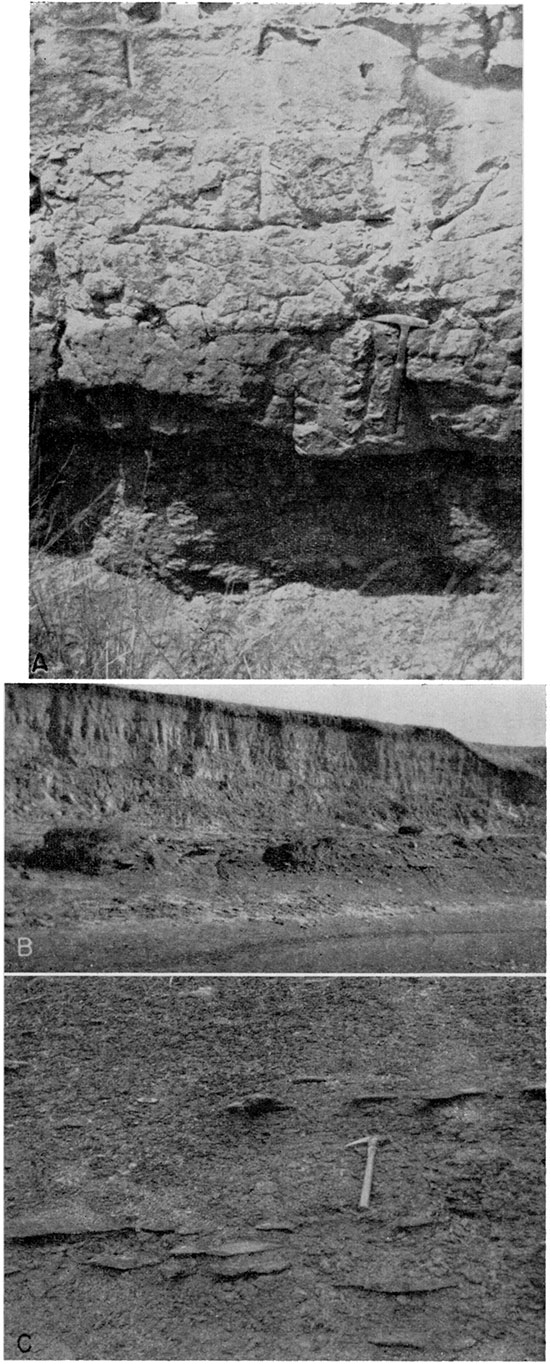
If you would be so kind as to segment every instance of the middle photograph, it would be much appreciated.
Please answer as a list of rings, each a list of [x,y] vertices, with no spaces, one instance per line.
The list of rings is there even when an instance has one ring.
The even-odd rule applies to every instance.
[[[98,684],[33,682],[6,687],[5,760],[6,853],[5,959],[8,972],[164,972],[247,973],[543,972],[545,967],[545,687],[519,683],[372,683]]]

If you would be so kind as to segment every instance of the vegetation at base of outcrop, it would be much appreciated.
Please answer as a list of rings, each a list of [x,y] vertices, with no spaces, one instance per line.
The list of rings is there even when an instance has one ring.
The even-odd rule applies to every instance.
[[[156,582],[107,573],[88,556],[70,558],[38,553],[31,557],[29,667],[39,653],[44,655],[49,677],[136,678],[387,678],[496,679],[521,677],[521,585],[513,576],[497,592],[463,596],[396,595],[364,597],[354,590],[331,591],[296,582],[271,591],[201,593],[188,601]]]
[[[96,877],[107,870],[120,871],[133,868],[152,869],[155,865],[155,856],[148,840],[134,836],[118,820],[89,824],[82,823],[75,824],[57,824],[45,830],[39,843],[35,843],[30,848],[25,844],[15,844],[7,849],[6,858],[8,865],[29,870],[75,874]]]
[[[69,827],[50,828],[44,834],[41,846],[28,851],[15,847],[8,850],[6,857],[9,864],[49,871],[77,871],[91,876],[100,874],[102,864],[101,849],[107,835],[102,829],[96,826],[88,827]]]
[[[31,655],[44,654],[50,677],[520,677],[519,502],[521,343],[520,11],[506,6],[345,6],[271,7],[268,21],[257,6],[70,4],[32,6],[32,392],[37,401],[33,456]],[[398,335],[379,318],[406,306],[429,325],[412,333],[397,432],[381,424]]]

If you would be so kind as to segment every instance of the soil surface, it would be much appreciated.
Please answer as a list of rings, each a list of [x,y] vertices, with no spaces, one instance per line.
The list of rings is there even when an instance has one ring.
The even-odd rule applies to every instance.
[[[543,1359],[544,1113],[544,984],[534,979],[375,980],[10,979],[6,991],[6,1358],[18,1357],[17,1339],[28,1332],[34,1359],[442,1359],[527,1361]],[[367,1151],[360,1141],[378,1135],[370,1206],[359,1211]]]
[[[29,826],[28,843],[36,846],[25,853],[21,821],[18,844],[15,837],[6,872],[6,918],[5,963],[9,971],[375,971],[545,971],[544,863],[538,831],[477,837],[440,833],[362,835],[353,829],[310,841],[238,843],[234,839],[202,842],[172,835],[134,834],[93,850],[95,874],[42,869],[47,856],[36,844],[36,825]]]

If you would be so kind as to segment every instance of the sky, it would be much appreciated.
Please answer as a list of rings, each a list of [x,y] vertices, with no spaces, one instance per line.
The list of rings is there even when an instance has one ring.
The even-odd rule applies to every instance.
[[[472,742],[526,745],[545,745],[545,689],[543,685],[512,682],[439,683],[403,682],[388,683],[362,682],[242,682],[231,683],[214,682],[164,683],[123,683],[119,685],[274,708],[323,712],[405,724],[427,725],[447,729],[458,737]]]

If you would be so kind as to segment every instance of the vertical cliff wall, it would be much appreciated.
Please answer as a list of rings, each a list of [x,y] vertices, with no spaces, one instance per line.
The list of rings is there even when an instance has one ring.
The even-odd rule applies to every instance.
[[[225,706],[199,700],[97,686],[27,684],[6,688],[6,805],[9,812],[78,816],[125,814],[137,822],[158,825],[159,820],[182,830],[199,818],[242,839],[252,832],[342,822],[366,830],[380,821],[396,826],[411,815],[429,827],[495,821],[506,827],[544,816],[544,784],[542,771],[507,752],[501,761],[483,758],[444,731],[374,724],[357,720]]]

